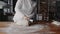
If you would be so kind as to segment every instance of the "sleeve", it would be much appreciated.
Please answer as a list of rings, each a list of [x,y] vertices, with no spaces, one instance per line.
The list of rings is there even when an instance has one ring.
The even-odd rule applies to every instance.
[[[31,13],[31,11],[33,10],[34,7],[35,7],[35,4],[33,6],[32,5],[30,9],[22,9],[23,6],[23,2],[24,0],[18,0],[15,7],[15,10],[16,12],[21,12],[24,15],[28,17],[32,16],[33,14],[28,14]],[[26,3],[28,2],[26,1]],[[28,8],[30,7],[30,6]],[[26,4],[25,5],[26,5]],[[29,5],[29,4],[28,5]],[[31,5],[31,4],[30,5]],[[27,7],[26,8],[27,8]]]
[[[29,10],[32,11],[30,15],[28,15],[30,18],[34,16],[36,14],[37,6],[36,8],[36,3],[33,3],[32,8]]]
[[[22,9],[23,1],[25,0],[18,0],[15,7],[15,12],[19,12],[23,14],[24,15],[25,15],[27,14],[23,12],[27,10]]]

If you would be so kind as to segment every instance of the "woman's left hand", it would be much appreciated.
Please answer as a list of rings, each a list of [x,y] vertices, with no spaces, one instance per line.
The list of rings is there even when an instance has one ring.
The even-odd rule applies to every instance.
[[[29,20],[30,18],[26,16],[24,16],[24,19]]]

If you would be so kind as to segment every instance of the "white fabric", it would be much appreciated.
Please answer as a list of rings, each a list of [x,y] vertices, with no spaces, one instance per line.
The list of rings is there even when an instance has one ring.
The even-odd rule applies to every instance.
[[[37,3],[30,1],[32,0],[18,0],[16,4],[15,9],[16,13],[19,12],[20,12],[29,17],[33,16],[34,14],[33,12],[31,15],[31,13],[34,8],[36,4]]]
[[[31,14],[32,11],[36,4],[37,3],[30,1],[32,0],[18,0],[16,4],[15,9],[16,12],[13,19],[15,21],[13,22],[17,22],[15,23],[19,25],[25,25],[23,26],[28,25],[28,20],[24,19],[24,17],[25,15],[29,17],[31,17],[35,14],[33,13]]]
[[[15,21],[17,25],[24,25],[24,26],[28,25],[28,21],[24,19],[24,15],[20,13],[16,13],[18,14],[15,14],[14,19],[14,23]]]
[[[53,21],[52,24],[59,26],[60,26],[60,22],[56,21]]]

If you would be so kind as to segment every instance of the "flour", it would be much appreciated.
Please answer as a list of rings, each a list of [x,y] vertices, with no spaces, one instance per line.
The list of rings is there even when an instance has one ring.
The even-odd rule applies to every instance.
[[[44,27],[44,25],[38,25],[38,24],[30,26],[25,26],[27,27],[17,25],[15,24],[11,24],[9,27],[5,28],[0,28],[0,31],[3,32],[7,32],[7,34],[30,34],[28,33],[32,34],[30,33],[39,34],[39,32],[36,32],[42,30]],[[37,33],[34,33],[35,32]]]

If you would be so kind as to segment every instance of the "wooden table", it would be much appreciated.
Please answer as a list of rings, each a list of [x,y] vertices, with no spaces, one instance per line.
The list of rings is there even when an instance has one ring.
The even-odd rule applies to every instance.
[[[44,22],[42,23],[41,21],[40,24],[43,24],[49,26],[49,30],[47,27],[48,31],[49,31],[53,34],[60,34],[60,26],[57,26],[50,23]],[[14,22],[0,22],[0,28],[5,28],[10,26],[8,25]],[[43,34],[46,30],[46,28],[43,29],[37,32],[43,32]],[[5,32],[0,32],[0,34],[8,34]]]

